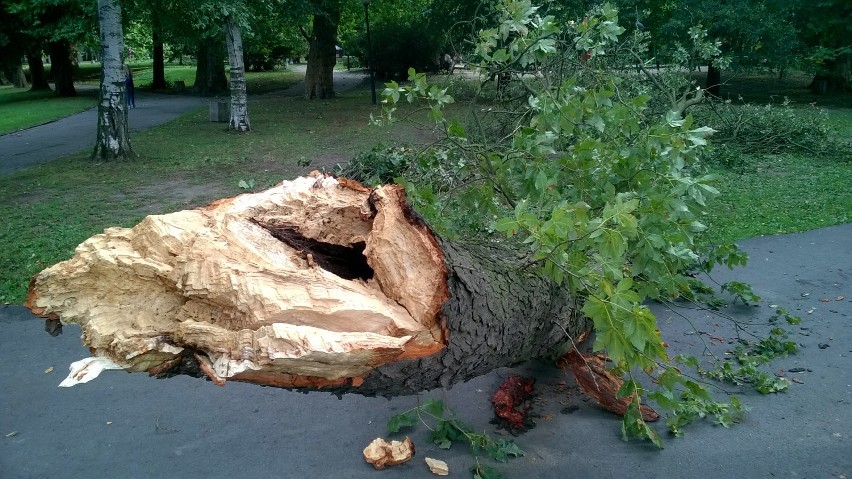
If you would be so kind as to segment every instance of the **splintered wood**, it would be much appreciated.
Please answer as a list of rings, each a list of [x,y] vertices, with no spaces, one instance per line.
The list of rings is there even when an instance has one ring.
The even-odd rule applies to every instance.
[[[556,362],[559,366],[565,368],[570,368],[573,373],[578,384],[583,392],[605,409],[616,414],[624,416],[633,397],[618,398],[617,393],[623,384],[623,381],[607,371],[605,361],[596,355],[580,353],[574,348]],[[652,422],[659,420],[659,414],[651,408],[643,404],[639,407],[642,418],[646,421]]]
[[[446,273],[442,253],[425,226],[408,218],[402,188],[392,185],[371,191],[356,183],[314,173],[263,192],[221,200],[204,208],[148,217],[133,228],[110,228],[80,245],[72,258],[46,269],[33,279],[26,305],[41,317],[80,324],[84,342],[98,355],[128,370],[163,374],[189,364],[219,384],[229,379],[285,387],[357,386],[363,375],[380,365],[402,358],[415,358],[439,352],[446,344],[440,316],[441,303],[447,298]]]
[[[404,463],[408,461],[414,456],[415,452],[414,444],[408,436],[402,441],[387,441],[381,438],[376,438],[364,449],[363,454],[366,461],[372,465],[375,469],[380,470],[387,466],[392,466]]]

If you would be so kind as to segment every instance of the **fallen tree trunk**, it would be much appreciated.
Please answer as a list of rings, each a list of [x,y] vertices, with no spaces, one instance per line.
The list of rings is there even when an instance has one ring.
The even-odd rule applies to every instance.
[[[591,327],[565,290],[520,268],[501,245],[463,247],[438,237],[406,204],[404,189],[396,184],[369,190],[356,182],[313,174],[259,193],[222,200],[200,209],[148,217],[132,229],[110,228],[80,245],[71,259],[44,270],[32,279],[26,305],[38,316],[82,325],[82,338],[96,356],[106,357],[122,368],[163,376],[178,374],[203,375],[220,384],[230,379],[286,388],[319,388],[333,391],[390,396],[443,387],[532,358],[547,356]]]

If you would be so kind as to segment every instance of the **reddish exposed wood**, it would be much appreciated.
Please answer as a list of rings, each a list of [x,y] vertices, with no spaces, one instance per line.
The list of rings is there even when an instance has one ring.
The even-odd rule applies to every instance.
[[[579,353],[575,348],[557,361],[558,366],[570,368],[574,374],[578,384],[585,394],[595,401],[603,408],[620,416],[624,416],[631,401],[632,397],[618,398],[617,393],[624,382],[607,371],[605,361],[596,355]],[[659,419],[659,415],[651,408],[645,405],[640,405],[640,413],[645,421],[653,422]]]
[[[202,372],[217,386],[225,386],[225,380],[217,375],[214,370],[212,365],[209,359],[194,352],[194,355]]]
[[[506,426],[510,429],[519,430],[527,429],[531,424],[528,415],[530,407],[529,401],[534,391],[534,379],[519,376],[513,374],[503,381],[498,389],[492,397],[492,402],[496,416],[498,417],[502,424]]]

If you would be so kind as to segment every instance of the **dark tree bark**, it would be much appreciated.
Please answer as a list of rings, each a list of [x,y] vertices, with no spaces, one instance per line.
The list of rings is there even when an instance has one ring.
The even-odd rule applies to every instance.
[[[706,81],[706,85],[705,85],[707,93],[713,96],[717,97],[721,97],[721,71],[711,63],[708,66]]]
[[[153,67],[152,90],[167,89],[164,69],[165,65],[164,58],[164,47],[162,38],[160,18],[160,0],[151,0],[149,3],[150,8],[153,50],[152,53]]]
[[[8,82],[12,85],[17,88],[29,88],[29,84],[24,73],[22,66],[19,64],[13,65],[7,68],[4,74]]]
[[[213,96],[227,91],[228,87],[225,72],[224,63],[226,51],[223,38],[211,38],[202,40],[198,48],[196,77],[195,80],[195,92],[203,96]]]
[[[61,97],[71,97],[77,95],[73,80],[73,64],[71,46],[70,42],[66,40],[61,40],[54,42],[49,42],[48,47],[51,63],[51,75],[55,84],[55,95]]]
[[[38,90],[49,90],[50,88],[47,79],[42,59],[42,52],[39,50],[26,54],[31,76],[31,90],[35,91]]]
[[[333,69],[336,62],[336,50],[337,30],[340,19],[340,5],[337,0],[323,2],[325,8],[314,14],[312,34],[308,37],[309,49],[305,79],[305,99],[321,99],[334,97]]]
[[[568,291],[518,266],[517,254],[511,247],[462,245],[439,238],[406,204],[404,189],[396,184],[369,190],[357,183],[316,173],[259,193],[221,200],[203,209],[149,217],[132,229],[111,228],[79,245],[73,258],[45,270],[33,279],[26,305],[42,318],[80,323],[85,343],[98,355],[118,367],[164,377],[179,374],[205,376],[221,386],[229,379],[283,388],[321,389],[338,393],[391,396],[449,387],[497,368],[540,357],[556,357],[586,334],[591,326]]]
[[[100,33],[102,70],[98,111],[97,135],[93,158],[106,161],[129,159],[135,157],[130,141],[127,118],[128,114],[128,107],[125,95],[125,74],[122,58],[124,50],[123,31],[121,20],[121,9],[118,0],[98,0],[98,9]]]
[[[852,54],[844,54],[831,61],[824,62],[824,72],[816,75],[809,86],[813,92],[819,94],[844,92],[852,90]]]

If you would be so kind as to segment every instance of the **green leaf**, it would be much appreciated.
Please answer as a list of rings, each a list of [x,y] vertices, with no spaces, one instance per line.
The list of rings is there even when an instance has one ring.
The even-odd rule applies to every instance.
[[[442,400],[429,399],[420,408],[420,409],[434,417],[443,417],[445,410],[445,406]]]
[[[399,432],[403,428],[415,426],[418,421],[416,411],[411,410],[392,416],[388,421],[387,426],[389,431],[393,433]]]

